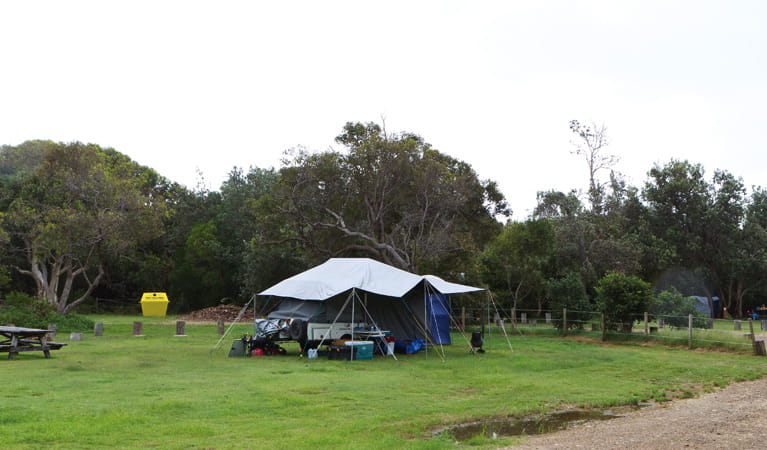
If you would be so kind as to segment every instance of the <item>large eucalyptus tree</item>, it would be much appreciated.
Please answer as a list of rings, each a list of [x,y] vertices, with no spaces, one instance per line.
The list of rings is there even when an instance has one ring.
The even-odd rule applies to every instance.
[[[501,229],[496,217],[511,214],[494,182],[480,180],[470,165],[435,150],[419,136],[409,133],[391,134],[375,123],[347,123],[336,141],[345,147],[345,151],[327,151],[316,154],[298,150],[286,160],[276,192],[277,200],[275,204],[283,215],[289,217],[293,228],[284,238],[298,240],[318,256],[361,255],[372,257],[404,269],[414,271],[425,264],[431,267],[476,252]]]
[[[166,206],[153,190],[149,179],[152,171],[138,165],[120,153],[91,144],[72,143],[65,144],[46,142],[40,163],[18,182],[18,187],[3,216],[3,226],[10,235],[10,248],[23,256],[17,270],[33,279],[39,297],[47,299],[63,315],[84,301],[105,278],[105,259],[123,254],[136,245],[162,233],[161,221]]]

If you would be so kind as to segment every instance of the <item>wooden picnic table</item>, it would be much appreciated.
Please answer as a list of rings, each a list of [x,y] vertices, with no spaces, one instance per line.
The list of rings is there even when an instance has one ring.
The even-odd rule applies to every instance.
[[[50,358],[50,350],[56,350],[68,344],[60,343],[48,342],[45,336],[52,331],[50,330],[18,327],[0,326],[0,352],[8,352],[8,359],[12,361],[19,352],[34,351],[42,351],[46,358]]]

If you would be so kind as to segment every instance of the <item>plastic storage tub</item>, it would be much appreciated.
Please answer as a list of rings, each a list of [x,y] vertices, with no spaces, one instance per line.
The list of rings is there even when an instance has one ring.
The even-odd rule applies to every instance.
[[[328,352],[327,352],[329,360],[349,360],[354,359],[354,352],[356,348],[351,346],[345,345],[332,345],[328,347]]]
[[[372,359],[373,355],[373,341],[346,341],[344,345],[356,348],[354,359],[361,360],[368,360]]]

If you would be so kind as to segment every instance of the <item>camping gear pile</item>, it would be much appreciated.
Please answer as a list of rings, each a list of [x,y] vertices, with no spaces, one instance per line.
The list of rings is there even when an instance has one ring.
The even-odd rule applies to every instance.
[[[256,319],[255,323],[255,335],[251,336],[245,335],[242,339],[244,343],[244,349],[248,355],[257,356],[286,355],[286,350],[274,342],[280,339],[280,334],[288,331],[288,322],[281,320]]]

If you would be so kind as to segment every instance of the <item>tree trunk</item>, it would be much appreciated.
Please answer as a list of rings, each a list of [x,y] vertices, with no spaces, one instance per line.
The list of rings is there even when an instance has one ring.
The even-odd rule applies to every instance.
[[[77,306],[85,301],[95,289],[98,285],[103,277],[105,272],[102,264],[99,264],[97,276],[92,280],[89,279],[86,273],[84,277],[88,285],[88,287],[82,295],[73,302],[67,303],[69,292],[66,298],[60,298],[58,308],[59,314],[67,314],[73,310]],[[74,278],[75,275],[70,275]]]
[[[97,276],[91,280],[87,275],[85,267],[79,267],[75,269],[72,258],[56,257],[51,265],[49,270],[48,266],[37,257],[33,255],[28,259],[30,263],[30,270],[17,268],[19,273],[31,276],[35,283],[38,297],[44,299],[56,308],[58,314],[64,315],[70,312],[78,305],[87,299],[100,282],[104,275],[103,265],[99,264]],[[75,279],[82,274],[88,287],[82,296],[72,302],[68,302]],[[61,280],[65,281],[60,293],[59,289]]]

